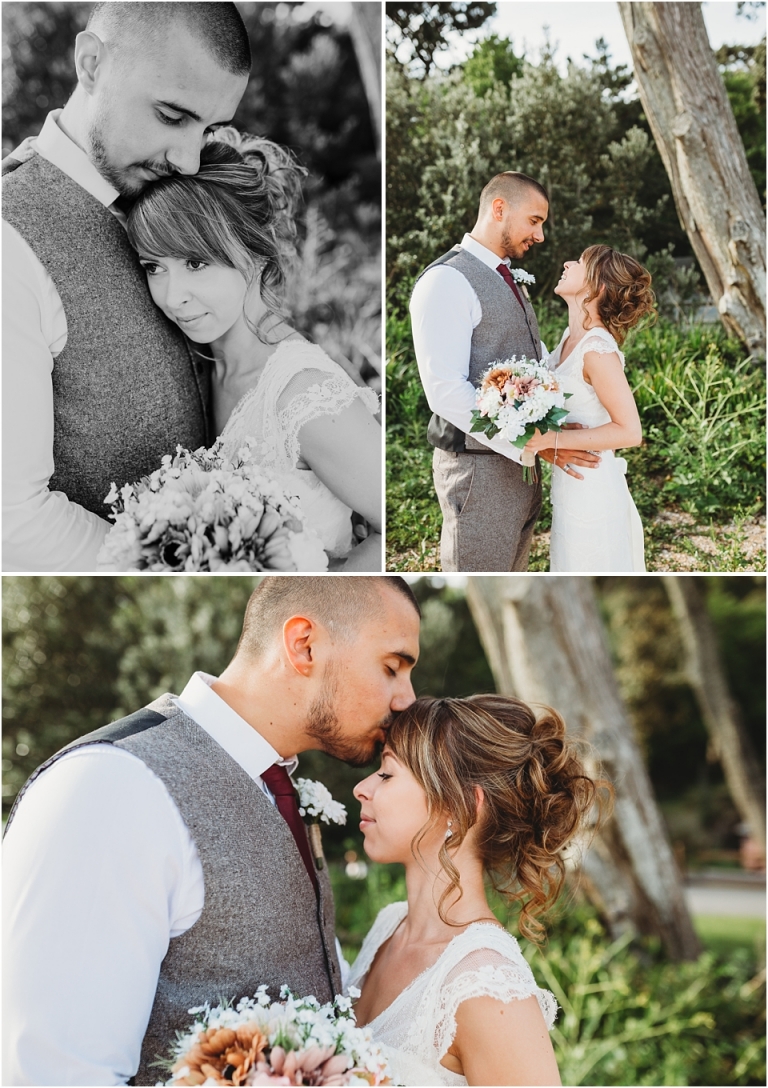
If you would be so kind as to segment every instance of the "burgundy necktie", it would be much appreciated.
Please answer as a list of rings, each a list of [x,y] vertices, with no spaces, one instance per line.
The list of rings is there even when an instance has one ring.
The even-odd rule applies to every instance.
[[[284,766],[275,764],[262,773],[261,777],[274,796],[278,810],[290,828],[316,892],[318,887],[314,861],[311,854],[306,828],[299,811],[298,794]]]
[[[497,270],[502,276],[514,293],[523,310],[524,306],[521,295],[508,266],[502,262],[497,266]]]

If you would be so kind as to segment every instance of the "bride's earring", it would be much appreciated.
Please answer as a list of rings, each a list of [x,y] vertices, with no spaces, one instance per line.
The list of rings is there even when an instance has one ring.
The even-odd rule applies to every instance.
[[[447,824],[448,828],[445,834],[445,841],[449,840],[452,836],[452,820],[448,818]]]

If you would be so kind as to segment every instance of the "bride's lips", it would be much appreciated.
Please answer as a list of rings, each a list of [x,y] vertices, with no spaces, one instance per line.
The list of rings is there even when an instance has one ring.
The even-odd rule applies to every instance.
[[[202,313],[202,314],[191,317],[176,317],[175,319],[178,323],[183,324],[191,324],[203,318],[208,315],[206,313]]]
[[[361,831],[365,831],[369,826],[376,822],[373,818],[365,814],[361,813],[361,819],[359,825]]]

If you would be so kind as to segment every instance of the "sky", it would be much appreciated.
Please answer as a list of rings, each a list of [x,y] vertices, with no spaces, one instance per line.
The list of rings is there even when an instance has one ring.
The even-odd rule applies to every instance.
[[[471,52],[473,42],[492,33],[512,39],[518,53],[524,45],[528,56],[535,61],[545,40],[544,26],[549,25],[551,42],[560,44],[555,58],[564,73],[568,55],[580,63],[583,53],[594,54],[594,42],[600,36],[607,40],[613,61],[631,66],[630,53],[615,0],[539,0],[529,3],[516,0],[499,0],[496,15],[477,31],[464,36],[454,35],[450,51],[439,56],[438,63],[441,68],[463,61]],[[711,0],[704,3],[702,9],[711,45],[715,49],[724,44],[757,44],[765,33],[766,19],[765,4],[762,5],[754,21],[737,15],[737,4],[728,0]]]

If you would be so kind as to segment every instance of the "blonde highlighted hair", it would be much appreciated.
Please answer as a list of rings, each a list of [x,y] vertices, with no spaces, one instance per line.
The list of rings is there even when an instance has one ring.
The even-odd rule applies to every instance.
[[[597,310],[601,321],[620,347],[631,329],[645,316],[652,315],[652,322],[656,319],[655,296],[651,288],[652,278],[650,273],[635,259],[606,245],[594,245],[586,249],[582,255],[588,292],[583,304],[585,328],[589,328],[589,316],[586,309],[587,304],[597,299]]]
[[[564,849],[591,819],[593,831],[609,807],[612,790],[606,781],[589,777],[574,741],[565,738],[565,722],[556,711],[544,707],[539,717],[522,700],[498,695],[477,695],[461,699],[420,698],[396,717],[388,732],[387,745],[398,760],[411,771],[426,793],[430,820],[415,838],[412,849],[417,857],[419,841],[436,819],[446,815],[452,820],[452,834],[439,851],[439,860],[448,882],[437,907],[445,922],[444,902],[462,894],[459,874],[451,858],[451,851],[463,842],[470,829],[477,827],[476,846],[485,870],[495,889],[511,904],[520,904],[519,930],[528,938],[539,943],[545,932],[539,916],[552,906],[562,890],[565,874]],[[476,788],[482,789],[483,801],[478,808]]]

